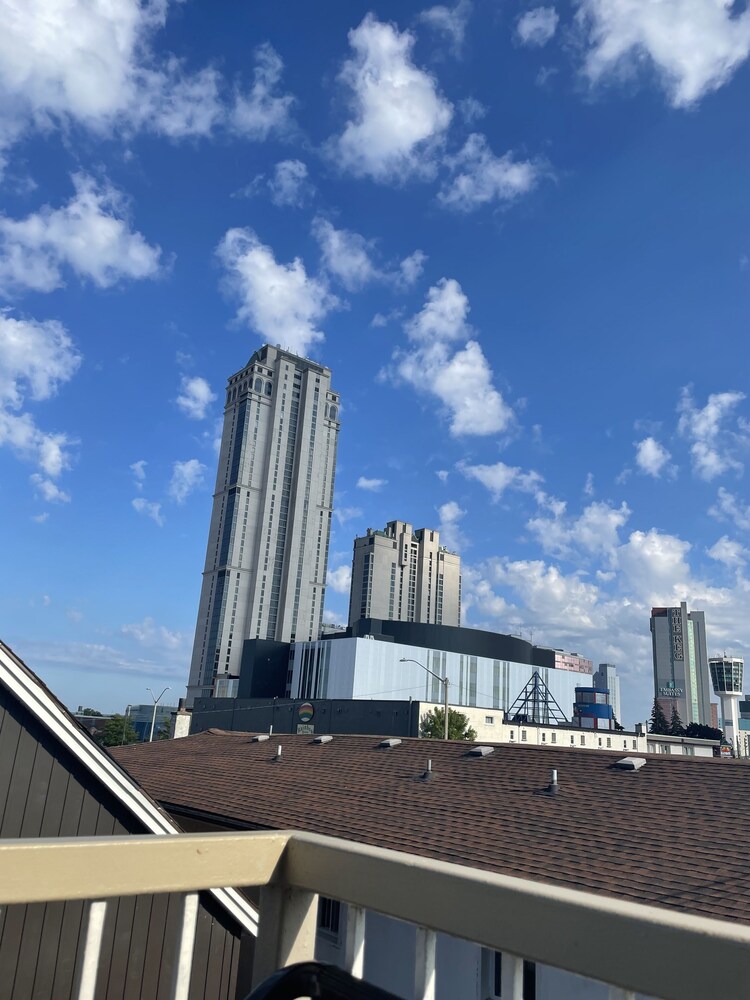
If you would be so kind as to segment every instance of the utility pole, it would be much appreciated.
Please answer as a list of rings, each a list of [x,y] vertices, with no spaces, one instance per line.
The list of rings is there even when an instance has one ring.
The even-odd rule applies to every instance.
[[[445,715],[444,722],[444,740],[448,741],[449,727],[449,679],[447,675],[443,677],[433,671],[419,661],[409,658],[401,658],[399,662],[411,662],[417,664],[429,674],[438,680],[444,686],[444,711]]]

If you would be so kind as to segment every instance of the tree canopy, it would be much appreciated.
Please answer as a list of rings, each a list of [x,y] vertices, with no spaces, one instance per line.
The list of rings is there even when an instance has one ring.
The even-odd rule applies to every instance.
[[[654,699],[649,728],[649,733],[659,735],[670,735],[670,725],[657,698]]]
[[[420,722],[420,737],[428,739],[444,739],[445,713],[443,708],[436,708],[422,716]],[[449,708],[448,723],[448,738],[452,740],[464,740],[473,741],[477,739],[476,731],[469,726],[468,718],[464,714]]]
[[[669,726],[669,735],[676,736],[680,736],[684,735],[685,731],[678,711],[676,705],[673,705]]]
[[[107,747],[124,745],[134,743],[139,741],[139,737],[129,717],[117,714],[115,714],[105,723],[97,740],[103,745]]]
[[[696,723],[691,723],[684,729],[684,735],[691,738],[702,739],[717,740],[721,741],[725,738],[722,729]]]
[[[82,716],[95,717],[102,717],[102,713],[97,710],[87,707],[79,709],[77,714]]]

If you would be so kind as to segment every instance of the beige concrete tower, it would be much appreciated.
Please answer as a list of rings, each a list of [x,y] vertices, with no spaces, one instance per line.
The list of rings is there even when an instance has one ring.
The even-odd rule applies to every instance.
[[[381,531],[369,529],[366,535],[355,539],[354,543],[349,625],[362,618],[375,618],[459,626],[461,614],[461,579],[460,556],[440,545],[439,532],[425,528],[414,530],[411,524],[393,520]]]
[[[238,674],[244,638],[257,638],[284,641],[318,639],[324,603],[340,407],[339,395],[331,389],[331,370],[268,344],[255,353],[245,367],[228,380],[222,439],[188,689],[188,701],[213,694],[215,680]]]

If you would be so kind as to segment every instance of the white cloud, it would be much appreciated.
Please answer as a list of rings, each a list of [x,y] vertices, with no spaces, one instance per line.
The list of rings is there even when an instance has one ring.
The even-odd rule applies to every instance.
[[[472,125],[486,116],[488,109],[479,101],[473,97],[469,97],[459,101],[457,106],[460,116],[467,125]]]
[[[669,451],[652,437],[648,436],[636,444],[636,464],[642,472],[658,479],[670,460],[671,456]]]
[[[146,471],[145,471],[147,464],[146,460],[140,460],[131,464],[129,467],[133,474],[135,486],[139,491],[143,489],[143,484],[146,478]]]
[[[292,126],[291,111],[295,103],[294,96],[275,93],[283,72],[283,61],[271,45],[267,43],[258,47],[255,52],[254,83],[248,94],[237,94],[234,107],[231,114],[231,121],[234,128],[246,137],[256,140],[265,140],[272,133],[283,135],[289,132]]]
[[[399,32],[395,25],[380,22],[369,13],[357,28],[349,32],[349,41],[355,55],[344,64],[339,78],[350,90],[353,115],[341,135],[333,141],[331,150],[341,167],[359,176],[368,176],[378,181],[402,180],[413,175],[432,176],[436,168],[435,153],[452,118],[452,106],[440,95],[435,79],[412,62],[412,50],[415,39],[409,31]]]
[[[592,472],[587,473],[583,491],[586,496],[593,496],[595,492],[594,483],[594,477]]]
[[[70,267],[79,278],[91,280],[100,287],[108,287],[123,279],[154,278],[160,271],[160,248],[149,244],[139,232],[131,230],[127,216],[127,208],[124,196],[106,181],[99,184],[89,175],[78,173],[71,176],[76,193],[63,208],[53,209],[47,206],[21,220],[0,217],[0,291],[6,294],[25,289],[47,293],[63,284],[62,268]]]
[[[709,395],[706,405],[700,409],[695,406],[690,389],[684,388],[678,406],[679,418],[678,431],[691,442],[691,454],[694,472],[707,482],[728,471],[742,473],[743,465],[732,454],[738,439],[746,437],[744,433],[740,434],[724,426],[728,418],[745,396],[743,392],[729,391]]]
[[[468,300],[457,280],[443,278],[429,290],[424,308],[404,325],[409,338],[416,346],[413,350],[399,350],[394,355],[394,365],[386,374],[406,382],[421,391],[430,393],[440,400],[450,417],[450,431],[454,436],[491,434],[507,429],[513,422],[513,412],[493,385],[493,374],[479,344],[474,340],[467,340],[462,348],[453,353],[452,342],[463,340],[471,334],[467,319],[469,308]]]
[[[268,44],[256,50],[255,80],[249,94],[236,93],[232,107],[222,94],[226,85],[221,73],[209,66],[192,73],[175,56],[156,57],[153,47],[154,37],[166,21],[169,0],[120,0],[116,3],[86,0],[28,0],[21,4],[0,4],[0,148],[7,147],[30,128],[68,127],[73,121],[101,135],[118,130],[127,136],[138,128],[175,138],[210,135],[219,124],[258,140],[286,127],[293,98],[275,93],[282,69],[281,60]]]
[[[709,510],[709,514],[718,520],[732,522],[740,531],[750,531],[750,505],[747,505],[723,487],[719,487],[716,503]]]
[[[306,355],[312,345],[323,340],[325,335],[316,326],[340,302],[329,290],[325,281],[308,276],[300,257],[288,264],[278,263],[270,247],[263,244],[252,230],[235,228],[227,231],[216,252],[228,272],[227,285],[241,301],[236,318],[250,326],[265,340],[273,344],[278,343],[297,354]]]
[[[516,25],[516,35],[522,45],[533,47],[542,47],[550,41],[556,32],[559,19],[558,15],[554,7],[548,7],[540,6],[525,12],[518,19]]]
[[[467,0],[461,0],[453,7],[438,5],[424,11],[419,15],[418,19],[446,37],[454,55],[460,56],[463,48],[467,23],[472,11],[472,4]]]
[[[466,510],[462,509],[456,501],[448,501],[438,507],[439,523],[438,529],[440,534],[441,543],[451,550],[460,551],[467,545],[467,540],[460,528],[460,523],[466,514]]]
[[[449,471],[444,469],[436,470],[435,474],[441,482],[445,483],[449,476]]]
[[[493,502],[500,500],[504,493],[509,488],[534,495],[541,493],[542,476],[533,470],[525,472],[518,467],[509,466],[502,462],[498,462],[491,465],[482,464],[472,465],[462,461],[456,465],[465,477],[481,483],[490,493]]]
[[[342,565],[333,570],[329,570],[327,574],[326,583],[327,587],[340,594],[349,594],[351,585],[351,566],[347,565]]]
[[[357,479],[356,488],[367,491],[374,492],[378,492],[389,482],[385,479],[377,478],[368,478],[361,476]]]
[[[484,135],[474,132],[468,138],[462,150],[454,156],[446,157],[445,162],[450,169],[452,176],[443,186],[438,194],[438,201],[447,207],[461,211],[468,212],[496,201],[509,202],[531,191],[537,184],[543,172],[542,166],[534,161],[514,159],[513,154],[509,152],[500,157],[494,155]]]
[[[196,459],[191,459],[183,462],[177,461],[173,463],[173,470],[167,494],[178,504],[182,504],[196,488],[203,484],[206,471],[206,466]]]
[[[312,187],[308,181],[308,171],[306,165],[298,159],[292,159],[279,162],[275,166],[273,175],[268,181],[268,186],[272,202],[279,207],[287,206],[294,207],[299,207],[312,191]]]
[[[724,535],[710,548],[707,549],[707,554],[714,560],[722,563],[730,568],[742,568],[746,563],[750,552],[738,542]]]
[[[41,498],[47,502],[54,503],[65,503],[70,502],[71,496],[59,488],[55,483],[39,474],[35,473],[30,477],[30,481]]]
[[[428,257],[422,250],[418,249],[401,261],[399,267],[399,273],[400,283],[405,287],[411,287],[421,275]]]
[[[207,416],[211,404],[217,397],[212,391],[207,380],[198,376],[189,377],[183,376],[181,382],[181,391],[176,400],[177,405],[184,414],[191,419],[202,420]]]
[[[334,510],[334,516],[338,524],[342,526],[351,520],[361,517],[363,512],[362,509],[353,506],[349,507],[343,506],[345,507],[336,507]]]
[[[588,505],[578,518],[566,517],[563,512],[551,518],[537,517],[529,520],[527,527],[536,537],[543,552],[559,556],[569,556],[582,553],[604,556],[612,555],[619,543],[619,529],[625,525],[632,512],[624,501],[618,509],[603,501],[595,501]]]
[[[165,521],[161,511],[161,504],[155,502],[151,502],[141,497],[137,497],[131,501],[132,506],[138,513],[151,519],[160,527],[164,525]]]
[[[46,522],[49,517],[49,512],[44,512],[37,515],[33,515],[31,519],[35,522],[40,524]]]
[[[375,267],[370,256],[372,244],[359,234],[346,229],[337,229],[327,220],[317,216],[313,222],[313,234],[321,248],[323,263],[326,269],[340,281],[350,292],[360,289],[368,283],[382,277],[381,272]]]
[[[750,53],[750,10],[741,8],[732,0],[579,0],[577,19],[588,46],[583,70],[593,84],[608,76],[630,76],[645,62],[653,66],[674,107],[688,107],[728,81]]]
[[[188,637],[179,632],[168,629],[164,626],[156,624],[153,618],[147,617],[140,623],[125,624],[121,628],[121,632],[148,648],[164,648],[170,650],[178,649],[184,646]]]
[[[81,357],[64,327],[55,320],[37,322],[30,319],[17,319],[4,312],[0,312],[0,446],[7,444],[22,457],[35,462],[48,478],[57,478],[70,462],[69,449],[75,442],[64,433],[41,431],[30,413],[22,411],[27,400],[43,401],[55,395],[60,385],[70,380],[79,368]]]

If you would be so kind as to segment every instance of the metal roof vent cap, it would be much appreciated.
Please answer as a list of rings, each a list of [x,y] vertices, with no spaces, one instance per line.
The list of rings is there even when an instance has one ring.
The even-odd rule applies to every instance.
[[[312,742],[315,744],[325,744],[330,742],[334,739],[332,735],[319,735],[314,738]]]
[[[378,745],[380,748],[389,749],[401,744],[402,740],[399,738],[388,738],[381,741]]]
[[[428,781],[434,778],[434,774],[432,768],[432,760],[428,759],[427,763],[427,767],[425,771],[419,776],[418,780],[423,781]]]
[[[282,758],[282,745],[278,745],[276,755],[272,758],[272,762],[280,762]]]
[[[263,742],[269,740],[269,735],[265,734],[259,734],[251,737],[251,742]]]
[[[559,794],[560,788],[558,781],[558,773],[557,769],[551,769],[550,776],[550,782],[548,786],[535,794],[539,794],[547,796],[555,796]]]
[[[473,746],[466,755],[474,757],[484,757],[494,753],[494,747],[483,745]]]
[[[612,765],[612,768],[629,771],[637,771],[644,767],[647,762],[646,758],[628,756],[619,760]]]

